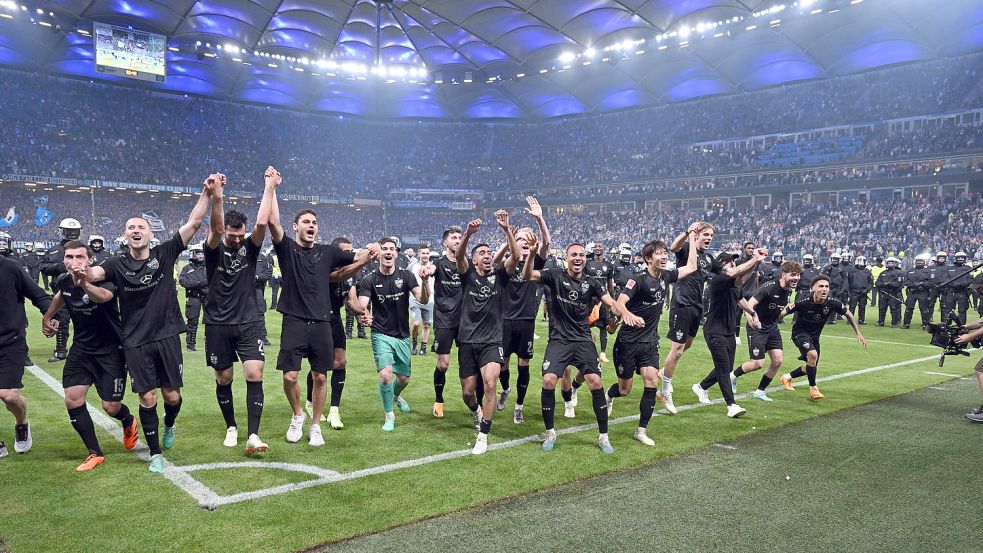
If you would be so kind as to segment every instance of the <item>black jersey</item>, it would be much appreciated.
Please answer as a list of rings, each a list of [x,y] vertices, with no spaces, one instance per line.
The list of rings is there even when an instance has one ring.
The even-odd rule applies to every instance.
[[[753,295],[757,302],[754,308],[763,329],[768,329],[776,324],[783,308],[788,305],[791,291],[783,288],[779,285],[778,280],[773,280],[757,288]]]
[[[504,302],[504,319],[513,320],[534,320],[538,314],[540,295],[542,286],[540,284],[523,280],[522,273],[525,261],[519,260],[513,275],[507,279],[506,295]],[[530,252],[529,256],[533,259],[534,270],[540,270],[544,268],[546,262],[540,256]]]
[[[0,319],[0,348],[5,348],[13,344],[25,344],[27,322],[24,306],[24,299],[28,299],[43,313],[50,307],[51,297],[34,281],[30,277],[18,263],[0,255],[0,305],[4,305],[3,315]]]
[[[457,339],[458,343],[481,344],[501,344],[503,337],[503,300],[510,276],[504,268],[498,267],[486,276],[480,276],[472,265],[465,274],[461,274],[462,293],[461,320]]]
[[[106,260],[103,265],[107,279],[116,285],[122,325],[122,339],[125,348],[136,347],[184,333],[187,325],[181,315],[174,276],[174,267],[179,254],[187,248],[178,232],[172,238],[149,250],[149,257],[144,260],[135,260],[128,249],[122,255]]]
[[[550,339],[575,342],[592,342],[588,321],[590,312],[596,300],[604,296],[607,292],[597,281],[590,278],[576,279],[570,276],[566,269],[557,268],[541,271],[541,281],[546,289],[552,292],[554,300],[550,305],[550,323],[549,335]]]
[[[354,253],[344,251],[333,245],[314,244],[310,249],[302,247],[292,240],[285,237],[278,243],[274,243],[274,248],[281,271],[281,295],[278,301],[277,310],[282,313],[309,320],[330,321],[332,314],[332,299],[329,285],[331,272],[340,267],[346,266],[354,262]]]
[[[614,265],[610,262],[603,259],[597,260],[591,260],[587,261],[584,267],[583,274],[588,277],[596,281],[607,291],[608,279],[613,279],[614,273]]]
[[[376,270],[364,276],[357,284],[357,296],[369,297],[371,306],[372,318],[372,331],[388,336],[401,339],[409,337],[409,298],[412,294],[412,290],[418,286],[417,278],[410,271],[397,269],[390,275],[383,274],[380,270]]]
[[[713,272],[718,272],[722,266],[704,251],[697,251],[697,271],[679,280],[674,287],[671,302],[671,307],[686,306],[703,306],[703,286]],[[688,263],[689,253],[689,246],[687,242],[676,254],[676,264],[678,268],[684,266]]]
[[[349,278],[341,282],[329,282],[329,291],[332,297],[332,306],[333,314],[340,319],[342,307],[346,304],[349,291],[356,281],[352,278]]]
[[[708,286],[709,305],[704,326],[705,333],[729,336],[735,335],[738,327],[738,321],[740,309],[738,303],[740,299],[738,290],[734,285],[736,280],[723,272],[713,277]]]
[[[847,307],[836,298],[829,298],[823,303],[815,303],[811,295],[796,302],[788,312],[799,314],[793,324],[792,331],[793,335],[806,334],[814,338],[818,339],[831,313],[836,313],[840,315],[846,315]]]
[[[204,316],[204,324],[236,325],[259,320],[256,293],[256,272],[260,249],[247,237],[242,245],[234,250],[229,248],[222,242],[214,249],[208,247],[207,242],[204,247],[206,273],[208,282],[208,292],[205,303]]]
[[[74,331],[72,347],[84,353],[97,354],[111,353],[121,348],[121,324],[116,298],[100,305],[91,300],[85,290],[75,285],[69,274],[62,274],[56,281],[55,290],[60,293],[69,311]],[[103,281],[95,285],[115,293],[116,288],[111,281]]]
[[[435,328],[458,328],[460,320],[461,286],[461,275],[457,274],[457,262],[449,260],[446,256],[442,256],[435,261],[434,286],[433,294],[435,299],[434,322]]]
[[[660,277],[654,277],[647,271],[635,275],[627,280],[620,293],[629,297],[626,307],[631,313],[645,320],[645,326],[641,328],[623,325],[616,340],[624,342],[647,343],[658,343],[659,339],[657,327],[664,307],[670,284],[677,282],[678,278],[678,270],[662,270]]]

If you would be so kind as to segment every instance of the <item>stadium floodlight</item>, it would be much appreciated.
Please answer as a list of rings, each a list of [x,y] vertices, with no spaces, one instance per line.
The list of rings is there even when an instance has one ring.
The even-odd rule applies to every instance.
[[[583,55],[588,58],[592,58],[596,55],[596,51],[594,48],[590,47],[584,51]]]
[[[684,25],[678,30],[678,34],[681,38],[685,38],[689,36],[691,30],[689,26]]]
[[[558,58],[561,63],[568,63],[574,60],[577,56],[572,52],[564,52]]]
[[[696,32],[701,33],[702,33],[706,30],[707,26],[705,23],[701,22],[696,25]]]
[[[36,11],[37,14],[42,15],[44,14],[44,10],[40,8],[39,7]]]

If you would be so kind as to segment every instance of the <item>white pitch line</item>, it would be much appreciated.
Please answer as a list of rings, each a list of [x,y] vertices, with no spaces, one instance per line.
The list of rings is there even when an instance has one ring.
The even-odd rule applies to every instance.
[[[914,344],[892,341],[866,338],[868,343],[878,343],[896,345],[900,345],[910,347],[935,348],[935,346],[924,344]],[[856,341],[856,337],[835,336],[835,335],[824,334],[820,337],[824,339],[828,338],[846,340]],[[780,332],[790,336],[792,335],[791,331],[781,330]]]
[[[163,474],[167,479],[187,493],[201,505],[204,506],[214,502],[219,496],[206,486],[192,477],[165,459],[165,469]],[[87,407],[93,421],[118,441],[123,444],[123,431],[119,422],[105,414],[102,409],[98,408],[87,402]],[[64,390],[60,382],[37,365],[24,367],[60,396],[65,397]],[[149,450],[143,441],[139,441],[132,451],[141,459],[149,462],[150,455]],[[132,413],[136,417],[139,413]]]
[[[378,475],[402,469],[422,466],[438,462],[471,456],[471,449],[464,449],[343,473],[339,473],[315,466],[289,463],[265,463],[256,461],[207,463],[180,467],[169,463],[164,474],[172,482],[194,498],[203,508],[212,509],[222,506],[301,490],[323,485]],[[305,472],[320,476],[314,479],[225,496],[220,496],[203,484],[190,476],[189,472],[214,469],[232,469],[236,468],[265,468]],[[818,378],[816,382],[826,382],[937,359],[934,355],[890,364],[866,368]],[[538,434],[489,445],[488,450],[498,450],[542,441]],[[557,430],[557,436],[597,429],[596,422]],[[32,372],[56,391],[60,391],[60,384],[38,367],[32,368]],[[98,412],[107,422],[111,429],[100,423],[105,428],[121,438],[122,433],[115,421]],[[609,420],[609,426],[638,420],[639,414]],[[694,403],[677,406],[679,413],[708,406],[706,404]],[[663,409],[656,412],[652,416],[665,416],[669,413]],[[765,390],[769,392],[784,390],[780,385]],[[735,395],[735,400],[750,397],[749,393]],[[723,404],[723,399],[714,399],[710,405]]]
[[[738,449],[736,446],[718,443],[714,443],[713,446],[716,447],[724,449],[732,450],[736,450]]]
[[[962,376],[953,374],[937,372],[929,371],[924,371],[926,375],[927,374],[940,376],[944,376],[952,378],[959,378]]]
[[[929,386],[927,387],[928,389],[944,391],[948,391],[947,388],[935,386]]]

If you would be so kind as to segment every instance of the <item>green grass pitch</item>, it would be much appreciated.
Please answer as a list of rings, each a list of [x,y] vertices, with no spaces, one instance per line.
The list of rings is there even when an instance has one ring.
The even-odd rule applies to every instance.
[[[368,340],[350,340],[347,383],[341,409],[346,428],[336,432],[323,424],[326,446],[312,449],[305,441],[288,445],[283,438],[290,416],[274,364],[279,342],[280,315],[269,311],[266,322],[274,345],[267,349],[266,400],[261,434],[272,448],[263,458],[246,458],[242,448],[223,448],[224,425],[215,400],[213,372],[205,365],[203,349],[185,355],[184,405],[177,423],[177,444],[165,457],[177,466],[254,461],[308,465],[325,473],[345,476],[338,481],[207,509],[165,477],[149,473],[145,463],[97,426],[107,458],[105,465],[84,475],[73,471],[86,452],[69,423],[61,397],[29,372],[24,378],[34,436],[34,449],[24,456],[12,453],[12,421],[9,416],[0,423],[0,435],[11,447],[11,455],[0,462],[4,493],[0,495],[0,543],[15,551],[129,551],[150,546],[159,551],[224,551],[247,548],[264,551],[295,551],[574,482],[605,473],[641,475],[631,469],[672,460],[710,445],[750,439],[766,442],[771,434],[763,431],[822,416],[951,380],[953,375],[970,376],[976,358],[949,358],[944,368],[937,367],[937,350],[927,345],[928,335],[921,331],[864,326],[871,348],[864,352],[843,323],[825,329],[819,378],[876,367],[894,366],[831,380],[820,385],[827,398],[817,404],[808,400],[804,378],[795,392],[776,391],[769,405],[750,398],[739,400],[749,411],[741,420],[726,419],[721,404],[688,409],[675,416],[655,416],[648,429],[658,446],[647,448],[632,439],[633,420],[611,425],[610,436],[617,453],[609,457],[598,451],[589,394],[582,388],[576,420],[557,417],[557,430],[585,425],[587,430],[561,435],[555,451],[546,454],[532,441],[493,450],[479,457],[459,453],[469,449],[475,436],[469,413],[461,401],[454,361],[448,374],[446,419],[431,418],[433,355],[413,358],[413,378],[404,394],[414,411],[397,415],[397,429],[391,434],[381,432],[382,414]],[[313,474],[249,466],[194,471],[192,477],[221,497],[309,481]],[[539,408],[539,368],[546,341],[546,325],[539,322],[531,386],[526,400],[526,424],[516,425],[511,421],[512,398],[506,410],[496,413],[490,445],[535,436],[543,431]],[[674,384],[677,406],[697,402],[688,388],[712,367],[701,337],[679,364]],[[32,357],[44,371],[60,381],[62,365],[45,363],[53,344],[40,336],[38,313],[32,312],[29,336]],[[642,384],[637,382],[631,396],[616,401],[612,419],[636,415]],[[244,382],[238,369],[234,385],[238,423],[245,426]],[[854,475],[883,460],[866,455],[841,469]],[[742,378],[739,393],[752,391],[759,377],[757,373]],[[659,493],[672,495],[686,491],[669,483]],[[798,366],[790,348],[784,370]],[[612,366],[605,365],[605,384],[614,382]],[[129,393],[125,400],[135,412],[138,399]],[[738,346],[738,363],[746,357],[747,346]],[[848,420],[852,412],[844,412],[827,420]],[[90,406],[99,404],[94,390],[89,391]],[[812,423],[823,427],[827,417]]]

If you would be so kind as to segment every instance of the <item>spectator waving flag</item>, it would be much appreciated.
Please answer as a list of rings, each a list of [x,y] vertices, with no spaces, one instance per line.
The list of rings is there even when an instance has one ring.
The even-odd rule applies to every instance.
[[[55,213],[47,209],[49,197],[45,194],[34,198],[34,202],[36,206],[35,219],[34,225],[41,228],[52,223],[55,217]]]
[[[16,226],[19,221],[19,215],[16,211],[16,207],[10,207],[6,214],[7,215],[0,220],[0,228],[7,228],[11,227]]]
[[[160,217],[156,211],[153,210],[141,211],[141,216],[146,219],[150,226],[150,230],[153,232],[164,232],[165,227]]]

